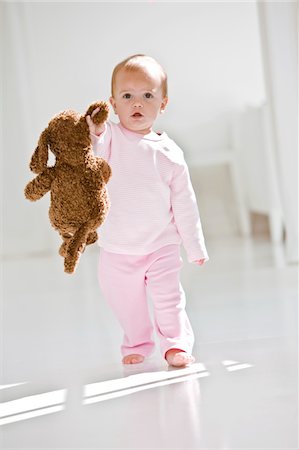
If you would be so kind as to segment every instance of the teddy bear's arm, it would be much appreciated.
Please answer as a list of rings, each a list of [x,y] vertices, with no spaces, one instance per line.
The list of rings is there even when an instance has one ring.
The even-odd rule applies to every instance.
[[[40,174],[26,185],[25,190],[25,197],[30,200],[33,201],[40,199],[42,197],[50,190],[52,181],[55,177],[55,167],[50,167]]]
[[[103,159],[100,160],[98,164],[99,164],[99,168],[102,173],[102,175],[104,179],[105,183],[109,183],[108,182],[111,176],[111,169],[108,163]]]
[[[89,166],[88,170],[94,183],[100,187],[101,187],[103,181],[103,179],[106,184],[108,182],[111,176],[111,169],[108,163],[103,159],[102,158],[93,156],[89,161]]]

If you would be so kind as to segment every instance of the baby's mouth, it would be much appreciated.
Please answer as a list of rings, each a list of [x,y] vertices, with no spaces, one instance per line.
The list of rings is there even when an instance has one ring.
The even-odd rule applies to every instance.
[[[143,117],[143,114],[142,114],[138,112],[134,112],[136,113],[132,114],[132,117],[138,118],[139,117]]]

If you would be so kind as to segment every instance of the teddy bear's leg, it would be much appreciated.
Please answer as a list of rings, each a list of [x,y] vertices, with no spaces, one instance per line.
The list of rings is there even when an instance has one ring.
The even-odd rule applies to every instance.
[[[60,247],[59,250],[59,254],[63,257],[65,257],[67,253],[67,248],[70,240],[72,236],[72,234],[70,233],[60,233],[61,236],[63,240],[63,242]]]
[[[90,224],[87,222],[80,227],[74,234],[68,242],[67,251],[64,262],[64,268],[65,272],[69,273],[73,273],[79,260],[80,256],[86,245],[87,237],[89,233],[90,228]]]
[[[92,231],[94,232],[90,232],[87,238],[86,245],[88,245],[92,244],[96,242],[98,238],[98,235],[96,231]]]
[[[93,231],[88,234],[87,239],[85,244],[84,242],[79,246],[78,251],[79,253],[83,253],[85,251],[86,245],[88,245],[92,244],[97,241],[98,237],[97,231]],[[64,241],[60,247],[59,252],[59,254],[65,258],[67,255],[68,248],[72,235],[70,234],[61,234],[61,238],[62,237]]]

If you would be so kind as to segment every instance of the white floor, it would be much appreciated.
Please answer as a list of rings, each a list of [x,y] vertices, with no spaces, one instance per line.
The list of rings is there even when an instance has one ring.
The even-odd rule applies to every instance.
[[[75,275],[64,275],[61,258],[57,255],[6,260],[3,267],[4,305],[2,309],[3,342],[2,369],[2,391],[1,448],[6,449],[216,449],[276,449],[298,449],[297,375],[297,267],[285,265],[282,249],[266,242],[236,239],[207,242],[211,260],[202,268],[185,263],[182,273],[182,281],[187,295],[188,311],[196,336],[195,355],[198,361],[190,367],[183,369],[168,369],[157,348],[156,354],[143,364],[125,367],[121,365],[119,348],[122,334],[118,324],[101,296],[96,280],[97,247],[86,249]]]

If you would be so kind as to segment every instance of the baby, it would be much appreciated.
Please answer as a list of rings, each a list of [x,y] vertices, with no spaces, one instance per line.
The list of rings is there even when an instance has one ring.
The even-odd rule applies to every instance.
[[[110,102],[120,123],[108,121],[103,126],[96,126],[88,115],[86,120],[89,126],[95,154],[105,159],[112,168],[112,177],[108,184],[111,207],[107,218],[99,231],[100,258],[99,263],[99,284],[105,298],[114,312],[124,332],[121,350],[124,364],[140,363],[154,351],[153,331],[155,326],[159,339],[162,354],[170,366],[182,367],[195,362],[192,353],[194,334],[185,309],[186,301],[179,274],[182,264],[179,245],[183,243],[189,261],[201,265],[208,260],[196,199],[182,150],[164,133],[158,133],[153,130],[153,125],[158,115],[164,112],[168,102],[167,91],[167,74],[154,58],[139,54],[128,57],[114,68],[112,79],[112,92]],[[147,293],[152,297],[154,325],[151,320],[147,300]]]

